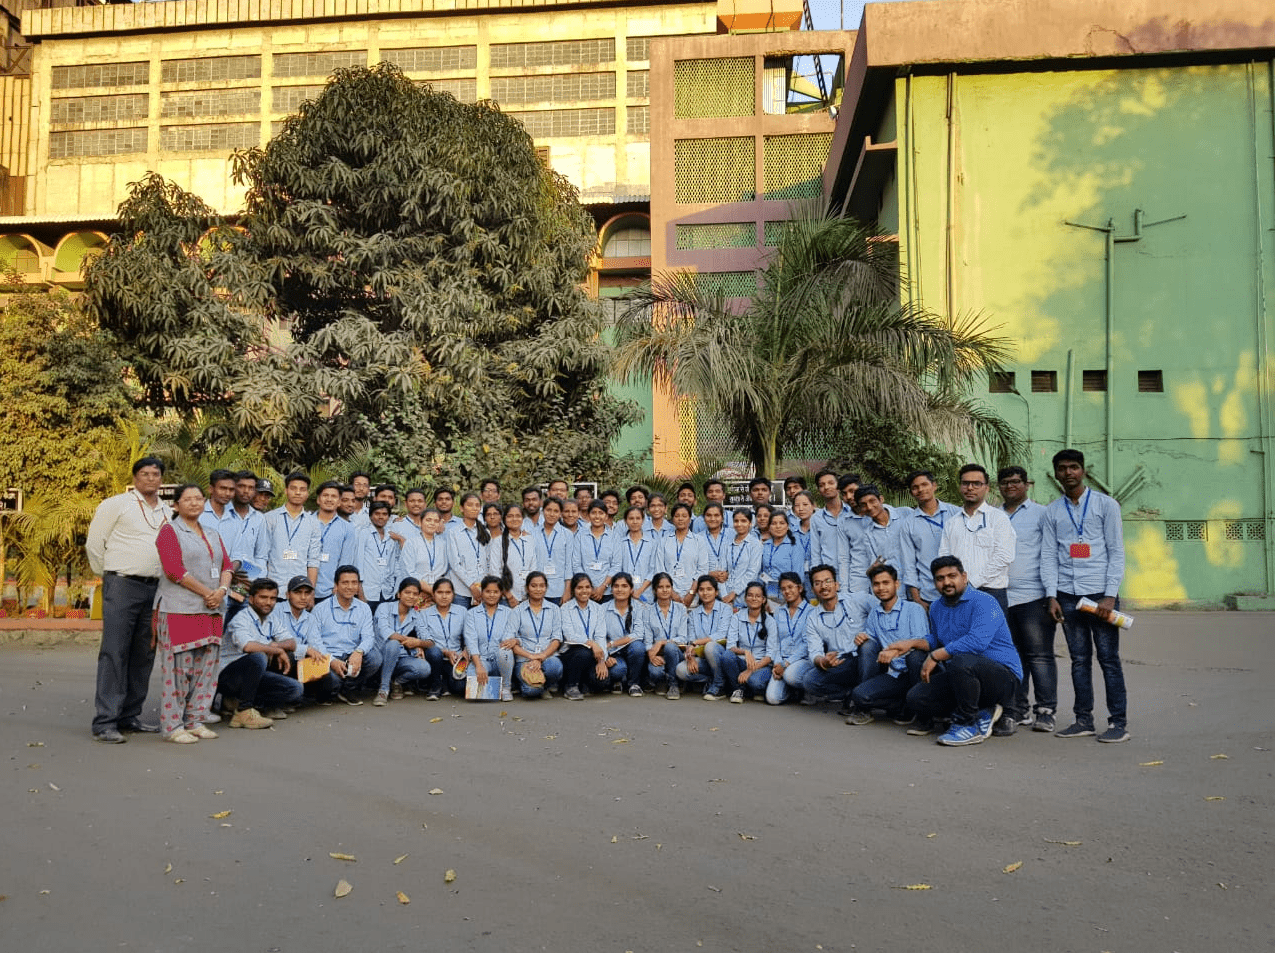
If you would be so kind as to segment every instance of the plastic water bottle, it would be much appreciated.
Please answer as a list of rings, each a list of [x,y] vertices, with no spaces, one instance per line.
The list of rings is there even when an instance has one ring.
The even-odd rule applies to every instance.
[[[898,678],[907,671],[907,665],[906,656],[901,655],[891,659],[888,668],[890,677],[894,678]]]
[[[1113,608],[1106,620],[1111,624],[1123,629],[1130,629],[1134,622],[1134,617]],[[1079,609],[1101,617],[1097,603],[1086,597],[1080,599],[1076,605]]]

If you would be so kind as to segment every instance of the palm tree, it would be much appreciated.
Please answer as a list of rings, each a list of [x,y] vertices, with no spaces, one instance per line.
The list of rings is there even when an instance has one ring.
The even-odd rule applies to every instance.
[[[708,293],[699,276],[682,271],[657,273],[649,284],[631,293],[617,319],[616,376],[630,383],[649,378],[721,416],[760,474],[775,475],[783,447],[799,432],[885,420],[934,442],[971,446],[999,462],[1019,450],[1019,435],[991,410],[969,399],[970,388],[1001,367],[1009,353],[1008,340],[993,335],[979,316],[948,319],[900,302],[896,247],[867,225],[806,207],[787,225],[767,265],[758,275],[758,292],[739,306],[729,305],[722,296]]]

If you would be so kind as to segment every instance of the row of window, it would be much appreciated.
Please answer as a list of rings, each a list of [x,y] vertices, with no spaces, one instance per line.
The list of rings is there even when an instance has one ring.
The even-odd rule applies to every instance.
[[[1030,387],[1031,393],[1053,393],[1058,391],[1058,372],[1054,370],[1032,370]],[[1163,374],[1162,370],[1139,370],[1137,373],[1138,393],[1162,393],[1164,389]],[[1106,369],[1082,370],[1082,392],[1104,392],[1109,388]],[[1018,391],[1015,372],[995,372],[989,377],[989,393],[1014,393]]]

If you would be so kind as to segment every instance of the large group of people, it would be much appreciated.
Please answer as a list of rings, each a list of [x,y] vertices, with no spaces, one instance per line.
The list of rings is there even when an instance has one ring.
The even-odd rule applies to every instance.
[[[810,492],[801,476],[785,479],[782,506],[764,476],[750,482],[748,505],[727,506],[725,482],[683,483],[671,500],[642,486],[599,493],[556,479],[506,500],[496,479],[469,493],[376,485],[365,472],[313,488],[305,472],[286,476],[283,505],[272,506],[273,486],[249,472],[214,471],[207,487],[177,486],[171,507],[159,498],[164,463],[150,456],[135,463],[133,487],[101,503],[87,537],[89,564],[103,576],[103,629],[93,733],[97,741],[120,744],[133,731],[158,731],[177,744],[217,738],[210,724],[263,729],[309,703],[383,706],[408,695],[581,700],[595,693],[662,694],[670,700],[692,691],[707,701],[839,704],[848,724],[866,725],[881,717],[952,747],[1026,729],[1111,742],[1128,740],[1126,700],[1115,615],[1124,562],[1119,505],[1086,485],[1083,453],[1065,448],[1051,462],[1062,496],[1045,506],[1032,500],[1027,470],[1008,466],[996,474],[1002,507],[989,504],[990,476],[978,463],[960,468],[958,504],[937,499],[933,473],[913,472],[905,482],[916,506],[895,508],[855,475],[820,471]],[[1058,731],[1055,624],[1062,623],[1072,663],[1074,722]],[[141,713],[156,650],[163,671],[159,725],[146,722]],[[1106,687],[1108,726],[1096,732],[1091,666],[1095,650]]]

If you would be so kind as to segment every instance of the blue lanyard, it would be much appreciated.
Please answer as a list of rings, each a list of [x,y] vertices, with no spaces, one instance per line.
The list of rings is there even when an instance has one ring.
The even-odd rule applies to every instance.
[[[712,534],[706,531],[705,535],[706,539],[716,561],[720,562],[722,541],[724,538],[724,530],[719,530],[718,535],[718,544],[714,548]]]
[[[679,545],[675,534],[673,538],[675,546],[675,566],[680,566],[682,559],[682,552],[687,542],[692,538],[689,532]]]
[[[883,632],[897,632],[901,623],[902,615],[901,606],[897,599],[893,608],[888,612],[878,606],[874,611],[878,627]],[[895,621],[892,627],[885,625],[882,619],[893,616]]]
[[[674,613],[671,601],[668,612],[668,620],[666,625],[661,619],[660,624],[666,641],[673,641],[671,638],[671,632],[673,621],[672,617]],[[657,617],[661,615],[661,611],[657,603],[656,608]]]
[[[350,609],[346,610],[347,616],[347,621],[343,622],[336,618],[336,614],[339,602],[334,596],[328,601],[331,617],[334,624],[353,627],[355,624],[352,619],[353,609],[353,602]]]
[[[638,563],[645,545],[646,540],[642,539],[638,546],[636,556],[633,552],[633,547],[631,538],[626,538],[626,545],[629,553],[630,561],[630,568],[634,571],[638,570]]]
[[[295,639],[300,640],[302,624],[305,618],[304,611],[301,618],[294,621],[290,611],[288,614],[288,623],[293,635]]]
[[[797,627],[811,608],[810,604],[803,602],[801,609],[799,610],[795,622],[792,618],[786,606],[781,614],[785,624],[786,630],[786,636],[790,638]]]
[[[538,648],[541,643],[541,634],[545,620],[545,611],[543,605],[538,615],[539,617],[539,625],[537,625],[537,615],[528,604],[526,608],[526,612],[530,619],[531,624],[535,640],[535,644]]]
[[[744,632],[748,639],[748,644],[746,647],[751,651],[756,648],[757,642],[762,620],[760,613],[757,623],[751,623],[746,617],[743,621]]]
[[[257,617],[254,609],[254,617],[253,621],[258,634],[261,638],[260,641],[264,644],[269,644],[272,640],[268,634],[262,630],[261,624],[263,620]]]
[[[586,643],[591,640],[590,626],[585,619],[586,613],[581,612],[581,611],[578,601],[574,607],[578,617],[580,624],[583,629]]]
[[[839,629],[843,621],[848,621],[848,617],[845,612],[844,606],[839,606],[837,613],[832,613],[839,616],[830,627],[835,631]],[[826,626],[828,625],[826,617],[829,613],[821,610],[820,613],[821,622]]]
[[[809,531],[807,531],[803,534],[799,533],[798,538],[801,542],[804,551],[804,555],[807,562],[810,560],[810,552],[812,537],[813,534]]]
[[[981,513],[982,519],[981,525],[972,530],[969,528],[968,519],[962,514],[965,527],[967,531],[975,533],[987,527],[987,515],[985,511]]]
[[[463,533],[472,546],[474,552],[475,562],[477,562],[480,556],[480,545],[476,537],[476,526],[471,536],[469,527],[462,525]]]
[[[334,517],[333,519],[328,521],[325,525],[321,535],[321,550],[326,552],[326,537],[333,524],[337,522],[338,518]]]
[[[938,518],[937,522],[930,516],[918,509],[918,515],[926,522],[936,527],[941,531],[945,528],[945,512],[940,506],[937,512]]]
[[[596,562],[600,562],[600,552],[603,542],[607,539],[607,535],[604,531],[602,537],[595,536],[590,529],[590,538],[594,549],[595,559]]]
[[[1070,500],[1064,496],[1064,503],[1069,519],[1076,530],[1078,539],[1083,539],[1083,530],[1092,491],[1091,489],[1086,489],[1084,502],[1079,523],[1077,522],[1072,514],[1072,506]]]
[[[437,542],[436,536],[433,540],[427,540],[422,536],[422,540],[427,553],[431,570],[433,570],[435,563],[435,558]]]
[[[556,541],[557,529],[556,524],[553,531],[549,532],[542,530],[546,543],[547,555],[549,559],[553,559],[553,548]]]
[[[290,527],[289,519],[286,509],[282,514],[289,543],[291,543],[294,537],[302,524],[305,520],[306,514],[302,513],[297,519],[296,525]]]
[[[775,553],[786,543],[776,544],[772,539],[766,541],[767,555],[765,563],[765,569],[767,574],[773,573]]]
[[[745,549],[747,548],[747,536],[744,542],[740,543],[733,542],[730,544],[731,568],[732,573],[736,569]],[[736,552],[738,549],[738,555]]]
[[[499,606],[497,606],[495,612],[489,614],[486,621],[487,631],[487,642],[489,649],[493,638],[494,626],[501,615]]]
[[[716,621],[718,617],[718,608],[715,602],[712,612],[704,611],[697,613],[698,618],[697,623],[702,637],[711,638],[716,627]],[[705,628],[705,620],[709,621],[709,628]]]
[[[520,567],[525,567],[526,563],[525,554],[525,538],[514,539],[512,536],[510,539],[510,544],[517,547],[517,550],[520,562]]]

